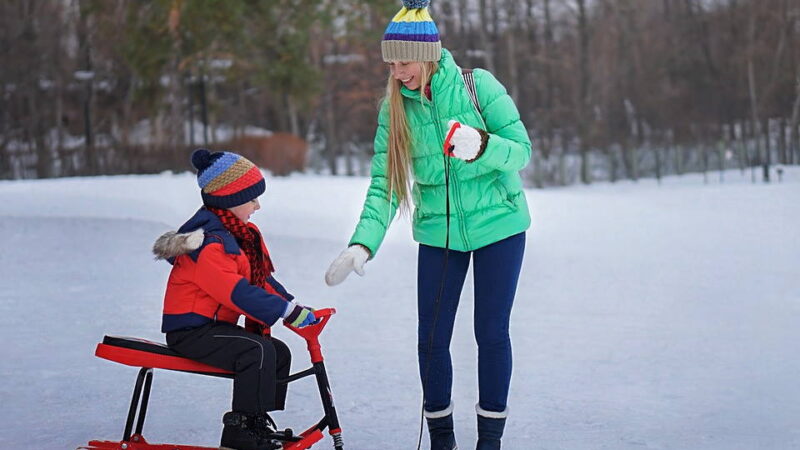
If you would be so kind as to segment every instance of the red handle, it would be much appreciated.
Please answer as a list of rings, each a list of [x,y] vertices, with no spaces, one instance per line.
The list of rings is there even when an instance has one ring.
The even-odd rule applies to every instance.
[[[453,155],[453,150],[454,146],[450,142],[452,137],[455,132],[461,125],[459,122],[455,122],[451,127],[448,133],[444,142],[443,150],[446,155],[451,157],[455,155]]]
[[[319,345],[318,337],[326,325],[331,316],[337,312],[334,308],[325,308],[312,311],[317,321],[313,324],[300,328],[292,326],[288,321],[284,321],[285,326],[306,340],[308,349],[311,355],[311,359],[314,363],[323,361],[320,344]]]

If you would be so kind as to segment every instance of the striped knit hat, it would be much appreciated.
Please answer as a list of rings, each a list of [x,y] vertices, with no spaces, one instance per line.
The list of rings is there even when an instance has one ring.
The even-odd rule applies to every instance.
[[[383,58],[385,62],[398,61],[439,61],[441,57],[441,43],[438,30],[428,11],[429,0],[403,0],[404,7],[395,15],[385,31],[381,45]]]
[[[197,179],[204,205],[219,208],[229,208],[244,204],[256,198],[265,192],[265,180],[260,170],[252,162],[240,155],[230,152],[217,152],[211,153],[205,149],[199,149],[194,151],[191,158],[192,164],[197,170]]]

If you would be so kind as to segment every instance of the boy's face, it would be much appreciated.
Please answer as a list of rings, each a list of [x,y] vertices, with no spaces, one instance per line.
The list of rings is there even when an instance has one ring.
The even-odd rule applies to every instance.
[[[260,209],[260,204],[257,198],[244,204],[229,208],[229,209],[234,215],[245,223],[248,223],[251,215],[256,211]]]
[[[402,82],[408,89],[413,90],[419,89],[421,84],[421,74],[422,66],[420,62],[404,61],[395,61],[388,64],[392,77]]]

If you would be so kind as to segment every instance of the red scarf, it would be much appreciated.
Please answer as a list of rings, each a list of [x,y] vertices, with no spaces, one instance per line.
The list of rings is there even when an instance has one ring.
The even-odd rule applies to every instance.
[[[251,272],[249,282],[252,285],[264,288],[267,284],[266,278],[274,271],[269,254],[266,250],[266,246],[262,246],[262,236],[255,228],[250,226],[237,217],[229,210],[210,207],[206,208],[215,214],[221,221],[224,226],[235,238],[247,257],[250,264]]]

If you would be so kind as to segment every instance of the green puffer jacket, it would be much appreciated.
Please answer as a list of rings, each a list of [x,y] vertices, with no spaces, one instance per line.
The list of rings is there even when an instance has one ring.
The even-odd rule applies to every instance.
[[[450,248],[459,251],[475,250],[526,230],[530,224],[530,216],[519,172],[530,161],[531,143],[515,105],[502,84],[489,71],[474,69],[474,78],[482,115],[473,107],[460,71],[448,50],[443,49],[439,67],[431,82],[432,101],[420,101],[420,90],[412,91],[402,87],[412,142],[413,187],[411,193],[414,206],[413,219],[413,236],[416,241],[430,246],[445,247],[446,229],[446,196],[444,164],[450,164]],[[364,245],[375,255],[396,212],[398,204],[395,195],[389,203],[387,169],[387,147],[389,128],[388,103],[384,101],[379,116],[371,168],[371,180],[361,216],[350,243]],[[443,144],[450,119],[487,131],[489,135],[487,147],[478,159],[470,163],[443,155]]]

